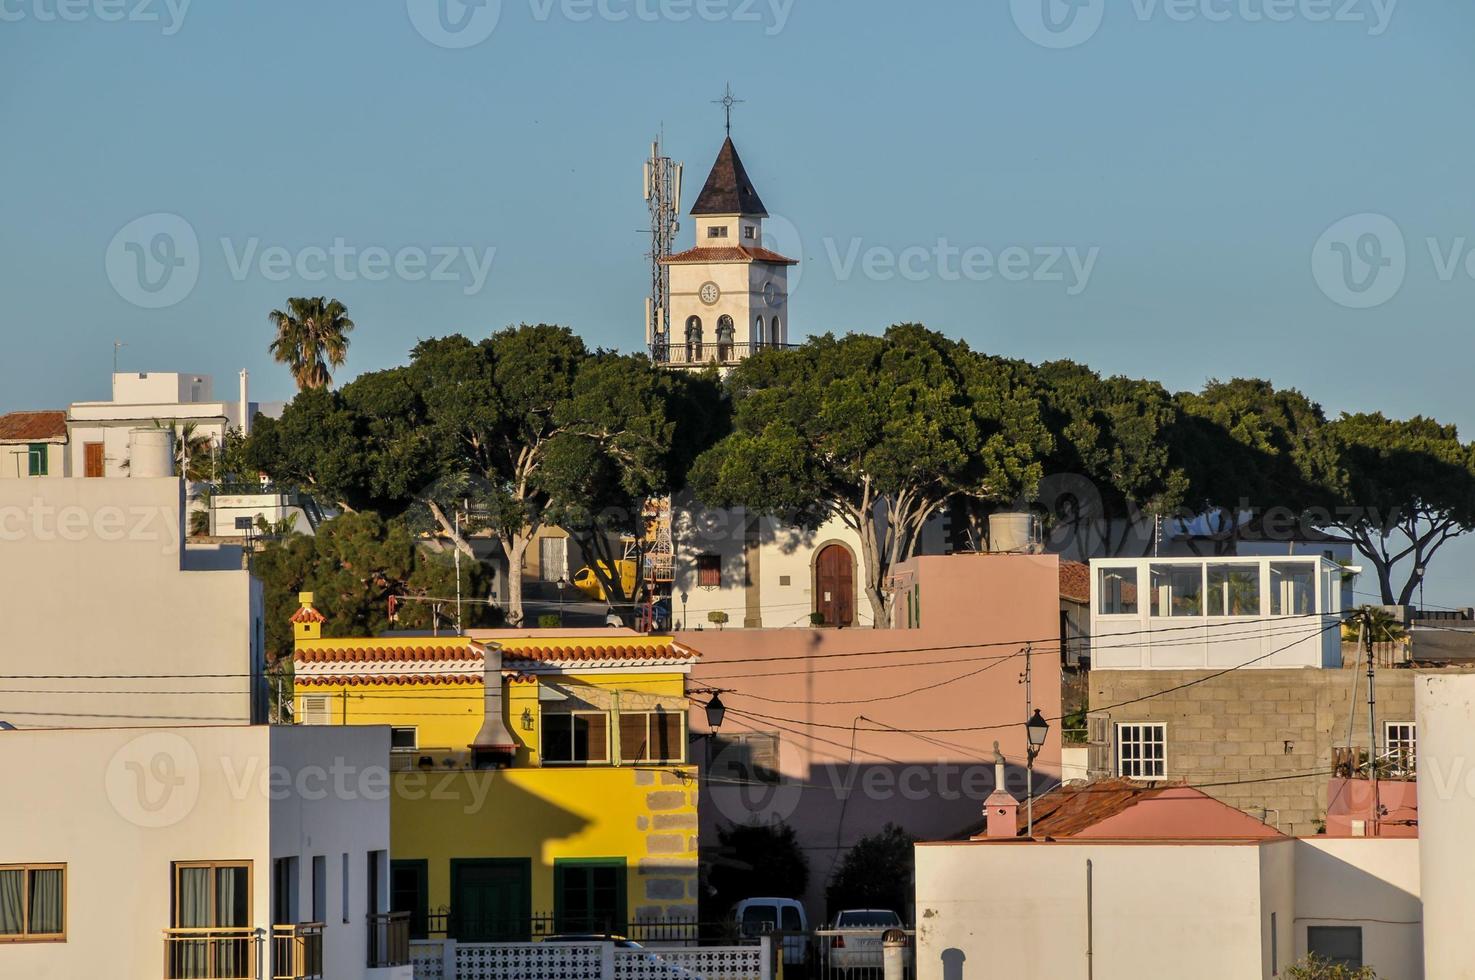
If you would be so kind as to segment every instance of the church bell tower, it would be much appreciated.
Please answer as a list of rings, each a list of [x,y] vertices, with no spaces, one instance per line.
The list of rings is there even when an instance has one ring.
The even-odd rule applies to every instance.
[[[652,338],[652,356],[656,363],[676,368],[731,367],[757,350],[788,345],[788,268],[798,262],[763,247],[763,220],[769,216],[745,169],[729,133],[691,212],[696,228],[696,246],[662,259],[669,275],[669,336]]]

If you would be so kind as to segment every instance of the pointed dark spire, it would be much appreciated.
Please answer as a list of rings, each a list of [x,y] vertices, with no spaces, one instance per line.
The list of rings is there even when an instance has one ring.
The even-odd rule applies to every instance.
[[[745,170],[732,140],[729,136],[723,144],[712,170],[691,211],[691,215],[719,215],[736,214],[766,217],[767,213]]]

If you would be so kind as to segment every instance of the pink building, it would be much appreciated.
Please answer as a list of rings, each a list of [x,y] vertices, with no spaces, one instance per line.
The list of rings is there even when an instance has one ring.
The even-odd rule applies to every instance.
[[[1058,559],[1045,555],[971,554],[915,558],[894,570],[893,629],[708,630],[679,632],[675,640],[701,654],[689,680],[695,698],[692,716],[693,757],[705,770],[700,810],[703,847],[713,845],[719,826],[783,820],[793,827],[810,861],[810,887],[805,903],[812,917],[824,916],[824,887],[837,861],[859,840],[893,822],[922,840],[949,836],[980,819],[985,800],[995,788],[995,743],[1007,759],[1007,787],[1022,799],[1025,794],[1026,690],[1022,679],[1029,661],[1033,702],[1052,726],[1036,762],[1036,790],[1056,783],[1060,769],[1060,575]],[[702,689],[719,691],[727,713],[715,737],[706,730]]]

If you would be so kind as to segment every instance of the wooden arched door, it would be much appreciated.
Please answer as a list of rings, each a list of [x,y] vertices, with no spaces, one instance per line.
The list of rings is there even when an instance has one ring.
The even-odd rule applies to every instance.
[[[848,549],[838,544],[830,544],[817,553],[816,564],[814,611],[823,616],[823,625],[835,627],[848,627],[854,625],[854,562]]]

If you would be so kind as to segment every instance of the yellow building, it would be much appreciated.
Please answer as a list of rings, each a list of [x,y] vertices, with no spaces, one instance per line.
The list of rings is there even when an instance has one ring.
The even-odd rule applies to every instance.
[[[294,622],[295,717],[300,723],[386,725],[392,729],[391,896],[394,909],[413,912],[414,932],[469,940],[522,938],[555,932],[626,932],[633,921],[695,919],[697,902],[697,784],[695,767],[688,764],[685,680],[695,656],[664,639],[610,630],[571,633],[478,631],[472,636],[322,639],[322,618],[306,593]]]

